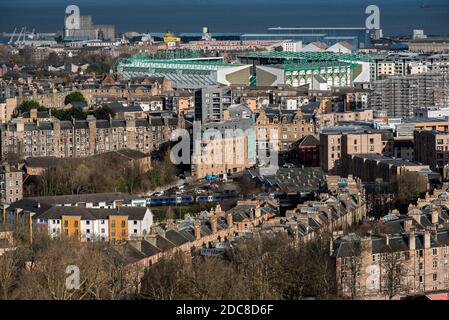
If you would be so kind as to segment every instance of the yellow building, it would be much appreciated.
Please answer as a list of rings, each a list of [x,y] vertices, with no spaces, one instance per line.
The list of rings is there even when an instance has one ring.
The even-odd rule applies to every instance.
[[[171,32],[167,32],[166,34],[165,32],[163,39],[165,43],[177,43],[181,42],[181,38],[176,36],[172,33]]]
[[[62,222],[62,235],[71,238],[75,238],[78,240],[82,239],[81,238],[81,230],[80,232],[81,224],[81,216],[67,216],[63,215],[61,218]]]
[[[112,241],[119,241],[128,239],[128,217],[126,216],[122,216],[116,215],[114,216],[109,216],[109,239]]]

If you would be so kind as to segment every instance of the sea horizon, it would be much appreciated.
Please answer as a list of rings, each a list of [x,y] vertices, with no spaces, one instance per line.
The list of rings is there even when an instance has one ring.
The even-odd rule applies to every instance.
[[[64,13],[67,5],[74,4],[80,7],[81,15],[91,15],[95,24],[114,24],[117,32],[152,32],[156,33],[170,31],[177,33],[201,32],[202,26],[209,26],[211,33],[263,33],[270,27],[364,27],[366,18],[365,9],[367,5],[377,3],[381,11],[381,27],[386,35],[410,35],[414,29],[423,29],[427,35],[449,35],[449,1],[443,0],[415,1],[417,0],[378,1],[358,0],[277,0],[273,1],[263,0],[232,0],[224,2],[219,0],[195,0],[187,2],[179,0],[149,1],[129,0],[125,2],[117,0],[80,0],[76,1],[60,0],[0,0],[0,9],[3,13],[0,22],[0,32],[12,33],[15,27],[19,30],[23,27],[38,32],[55,32],[63,30]],[[430,8],[421,8],[422,3],[429,4]]]

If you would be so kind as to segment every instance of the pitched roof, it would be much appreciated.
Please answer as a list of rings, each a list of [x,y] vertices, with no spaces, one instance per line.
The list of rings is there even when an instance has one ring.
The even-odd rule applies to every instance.
[[[319,146],[320,144],[319,140],[315,137],[312,135],[307,135],[300,140],[298,145],[301,147],[315,146]]]
[[[28,198],[37,202],[46,203],[52,205],[61,205],[81,203],[94,203],[96,204],[100,202],[112,203],[114,201],[123,201],[127,202],[132,200],[132,196],[117,192],[112,193],[95,193],[91,194],[71,195],[52,196],[34,197]]]

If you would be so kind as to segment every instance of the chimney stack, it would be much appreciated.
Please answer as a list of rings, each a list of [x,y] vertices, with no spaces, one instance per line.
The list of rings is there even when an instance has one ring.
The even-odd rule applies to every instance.
[[[426,228],[424,232],[424,248],[426,249],[430,248],[430,233],[429,229]]]
[[[409,249],[411,250],[415,250],[416,248],[416,239],[415,232],[413,229],[411,232],[410,230],[409,237]]]
[[[386,246],[389,246],[389,235],[388,234],[384,234],[384,235]]]
[[[412,219],[408,219],[404,221],[404,229],[406,232],[410,232],[412,228],[413,224],[413,220]]]
[[[201,222],[199,221],[195,221],[194,224],[194,228],[195,240],[197,240],[201,239]]]
[[[212,234],[216,234],[218,230],[217,227],[217,218],[215,214],[210,217],[210,222],[211,226]]]
[[[432,210],[431,222],[433,225],[437,225],[438,223],[439,218],[439,214],[438,210],[434,209],[435,210]]]
[[[258,204],[255,209],[255,217],[258,218],[261,216],[261,208]]]
[[[226,219],[227,217],[227,222],[228,228],[231,228],[233,225],[233,218],[232,213],[228,213]]]
[[[221,208],[220,204],[217,204],[215,210],[215,214],[218,216],[222,216],[223,214],[223,212]]]

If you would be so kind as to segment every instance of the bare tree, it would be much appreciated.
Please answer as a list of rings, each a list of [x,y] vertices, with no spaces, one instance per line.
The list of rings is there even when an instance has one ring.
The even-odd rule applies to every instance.
[[[400,252],[395,252],[389,247],[386,253],[382,254],[383,280],[382,292],[391,300],[397,295],[404,291],[403,281],[404,277],[404,261]]]
[[[185,299],[189,297],[185,295],[187,284],[185,275],[188,268],[185,255],[181,253],[177,253],[171,257],[165,257],[161,259],[154,265],[148,268],[145,274],[142,284],[142,295],[150,299],[166,300]]]
[[[8,300],[13,289],[16,284],[17,279],[17,275],[19,268],[18,264],[19,262],[18,255],[17,251],[13,250],[12,251],[8,251],[0,255],[0,289],[1,295],[3,300]]]
[[[355,240],[348,242],[350,253],[349,257],[345,258],[349,260],[349,272],[350,270],[349,284],[351,292],[351,297],[354,301],[358,297],[359,279],[361,269],[361,265],[362,261],[361,262],[362,245],[360,239],[353,239]]]

